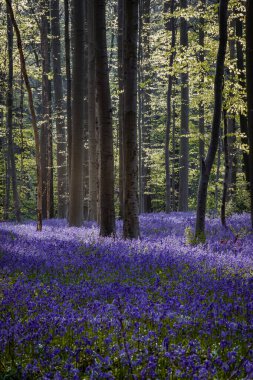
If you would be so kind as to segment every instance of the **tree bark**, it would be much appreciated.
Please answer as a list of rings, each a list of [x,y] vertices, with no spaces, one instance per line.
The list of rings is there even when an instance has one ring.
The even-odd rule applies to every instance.
[[[165,25],[167,32],[171,31],[171,51],[169,61],[168,89],[167,92],[167,118],[166,125],[165,148],[165,160],[166,182],[166,200],[165,204],[167,214],[171,211],[171,187],[170,164],[170,139],[172,119],[172,99],[171,101],[172,96],[173,80],[174,75],[172,74],[172,70],[176,54],[175,48],[176,44],[176,27],[175,23],[176,21],[174,17],[171,17],[169,22],[168,20]],[[165,4],[165,10],[166,14],[169,10],[171,16],[175,9],[175,0],[170,0],[170,5],[168,1]]]
[[[58,204],[58,212],[57,214],[58,218],[65,218],[67,214],[67,179],[66,144],[65,121],[63,107],[63,88],[62,79],[61,56],[61,40],[60,21],[59,0],[51,0],[51,20],[52,42],[53,67],[54,75],[54,89],[55,109],[57,144],[56,148],[57,172],[57,182]]]
[[[99,148],[100,190],[100,236],[109,236],[115,233],[115,221],[114,198],[114,168],[113,145],[112,120],[112,116],[111,99],[109,83],[108,58],[106,39],[105,3],[105,0],[95,0],[96,40],[96,81],[98,105],[99,139]]]
[[[230,171],[231,167],[230,167],[228,139],[228,126],[227,113],[225,109],[223,110],[224,128],[224,138],[223,140],[224,152],[225,170],[223,184],[222,202],[221,207],[221,222],[224,227],[226,227],[226,205],[228,192]]]
[[[150,184],[151,168],[150,156],[151,144],[150,133],[151,135],[151,115],[150,90],[151,74],[152,72],[150,66],[150,0],[142,0],[142,10],[139,16],[143,18],[142,27],[141,31],[143,35],[142,42],[143,43],[142,50],[142,58],[143,82],[146,84],[142,91],[142,108],[143,119],[142,130],[142,180],[143,202],[143,212],[147,213],[152,211],[152,200]]]
[[[125,169],[125,191],[123,227],[123,233],[125,238],[135,238],[139,237],[138,200],[138,168],[137,161],[138,157],[137,138],[137,46],[138,24],[138,0],[127,0],[125,7],[124,50],[124,130],[123,134],[124,138],[123,143]]]
[[[97,219],[97,180],[98,176],[97,159],[97,149],[96,126],[96,75],[95,42],[95,28],[94,7],[94,3],[92,0],[88,0],[87,16],[88,22],[88,132],[89,154],[89,194],[88,219],[96,221]]]
[[[85,35],[84,39],[85,41],[85,45],[84,49],[85,53],[84,60],[84,65],[83,69],[85,78],[84,97],[84,149],[83,154],[84,152],[83,161],[83,216],[84,220],[88,220],[88,209],[89,187],[89,164],[88,141],[88,40],[87,17],[87,9],[88,5],[87,4],[88,0],[84,0],[85,6],[85,29],[84,31]]]
[[[203,16],[205,11],[206,5],[206,0],[201,0],[201,16],[199,22],[200,23],[199,28],[199,44],[201,48],[199,58],[200,63],[201,67],[200,76],[200,91],[203,98],[204,78],[204,60],[205,56],[204,56],[205,34],[205,20]],[[204,99],[201,99],[199,103],[199,160],[200,166],[201,168],[201,163],[204,157],[205,151],[205,144],[204,139],[205,127],[204,129],[205,121],[205,112]]]
[[[216,70],[214,88],[214,108],[212,126],[211,138],[206,159],[202,161],[201,174],[198,191],[197,212],[195,235],[197,239],[205,234],[205,220],[207,196],[207,192],[210,175],[219,143],[219,135],[221,119],[222,103],[222,94],[224,70],[224,66],[227,43],[227,34],[228,0],[220,0],[219,13],[219,46],[217,55]]]
[[[53,167],[52,160],[53,162],[52,153],[52,135],[51,112],[51,83],[49,79],[50,67],[50,45],[48,36],[50,31],[49,18],[50,12],[48,0],[44,0],[41,4],[41,45],[42,67],[42,123],[41,127],[40,140],[42,179],[42,214],[43,218],[48,218],[53,217],[53,185],[52,176]]]
[[[68,161],[67,159],[68,177],[68,187],[70,186],[71,168],[71,157],[72,135],[72,121],[71,117],[72,113],[71,108],[71,65],[70,60],[71,62],[70,55],[70,32],[69,28],[70,24],[70,20],[69,0],[64,0],[64,24],[65,28],[64,32],[65,48],[65,65],[66,69],[67,91],[67,100],[66,104],[67,108],[67,153]]]
[[[253,226],[253,21],[252,23],[253,17],[253,4],[252,0],[247,0],[246,5],[246,72],[247,94],[248,118],[248,125],[249,147],[249,161],[250,183],[251,205],[251,214],[252,228]]]
[[[188,186],[189,164],[189,141],[188,137],[189,131],[189,82],[188,66],[186,62],[184,70],[181,75],[181,127],[180,150],[180,161],[179,184],[179,211],[188,211]],[[188,49],[188,25],[187,20],[183,17],[181,17],[180,24],[180,44],[182,49]],[[180,0],[181,9],[186,11],[187,7],[187,0]]]
[[[17,182],[16,163],[14,150],[13,137],[13,28],[9,12],[7,6],[7,29],[8,51],[8,83],[6,104],[7,112],[7,125],[8,147],[8,152],[10,167],[14,205],[15,215],[17,221],[20,222],[21,220],[21,216],[20,203],[18,191],[17,186]]]
[[[32,119],[32,124],[34,133],[35,147],[36,168],[37,174],[37,230],[40,231],[42,230],[42,183],[41,170],[40,147],[39,136],[34,105],[33,100],[32,92],[26,68],[26,64],[24,56],[22,42],[20,32],[15,18],[10,0],[6,0],[10,16],[15,32],[17,40],[17,44],[20,57],[21,70],[22,72],[28,96],[29,105]]]
[[[123,68],[123,39],[124,17],[124,12],[125,0],[118,0],[118,42],[117,40],[118,46],[118,77],[119,99],[119,109],[118,113],[119,125],[118,129],[119,147],[119,216],[122,220],[124,212],[124,159],[123,148],[123,132],[124,110],[124,91]]]
[[[79,227],[82,225],[83,219],[83,169],[84,135],[84,108],[85,86],[84,60],[85,56],[85,6],[84,1],[74,0],[72,1],[73,13],[72,19],[73,47],[72,82],[72,134],[71,157],[70,195],[69,212],[69,225]]]
[[[236,32],[237,40],[236,44],[237,56],[237,67],[239,71],[239,83],[241,87],[241,91],[243,92],[246,83],[245,72],[244,55],[242,41],[239,40],[243,38],[243,22],[238,17],[236,20]],[[248,125],[247,116],[241,113],[240,114],[240,129],[242,136],[241,141],[244,146],[248,145]],[[243,154],[243,168],[245,176],[248,190],[249,188],[250,181],[249,168],[249,157],[248,153],[244,151]],[[242,95],[244,98],[246,96]],[[245,100],[246,103],[246,99]]]

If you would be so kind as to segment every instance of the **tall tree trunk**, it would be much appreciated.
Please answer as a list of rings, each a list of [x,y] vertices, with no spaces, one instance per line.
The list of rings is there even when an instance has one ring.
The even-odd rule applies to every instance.
[[[119,109],[118,113],[119,125],[118,129],[119,147],[119,216],[122,220],[124,211],[124,194],[123,196],[124,188],[124,166],[123,143],[123,130],[124,108],[124,89],[123,84],[124,86],[123,75],[123,42],[124,12],[124,8],[125,0],[118,0],[118,77],[119,99]]]
[[[58,218],[65,218],[67,214],[67,180],[66,143],[65,122],[63,108],[63,86],[62,82],[61,51],[61,40],[60,21],[59,0],[51,0],[51,19],[52,41],[53,66],[54,76],[54,90],[55,106],[56,124],[57,144],[56,148],[57,164],[57,182],[58,204]]]
[[[95,0],[96,40],[96,77],[98,108],[99,136],[100,158],[99,156],[100,176],[100,236],[108,236],[115,233],[115,221],[114,198],[114,168],[113,145],[112,116],[111,99],[109,83],[108,61],[108,57],[106,39],[105,3],[105,0]]]
[[[79,227],[82,225],[83,219],[83,168],[84,134],[84,108],[85,86],[84,60],[85,58],[85,5],[84,1],[74,0],[72,1],[73,13],[72,19],[73,47],[72,82],[72,134],[71,157],[70,197],[69,210],[69,225]]]
[[[41,19],[41,44],[42,66],[42,115],[43,119],[42,121],[40,138],[41,150],[42,185],[42,214],[43,218],[47,218],[52,217],[52,201],[53,197],[52,180],[52,136],[51,113],[51,84],[49,79],[50,69],[50,49],[49,38],[48,38],[50,30],[49,19],[50,13],[48,0],[43,0],[41,11],[42,12]]]
[[[21,194],[21,189],[23,185],[24,177],[24,135],[23,131],[24,127],[24,89],[23,76],[21,71],[20,77],[21,75],[20,86],[20,94],[19,113],[19,122],[20,140],[21,146],[20,165],[20,179],[19,190]]]
[[[89,203],[88,210],[89,208],[88,220],[97,220],[97,181],[98,175],[97,160],[97,156],[96,119],[96,75],[95,42],[95,29],[94,6],[94,1],[88,0],[87,8],[88,30],[88,123],[89,163]]]
[[[137,90],[138,112],[137,120],[138,142],[138,182],[139,204],[139,213],[144,213],[144,207],[143,174],[143,135],[142,137],[143,129],[143,98],[142,89],[140,84],[144,82],[143,73],[143,17],[142,13],[143,5],[143,0],[139,0],[139,15],[138,36],[138,40],[137,47],[138,45],[137,60],[137,84],[138,82]]]
[[[175,211],[177,210],[176,205],[176,182],[175,177],[176,179],[175,168],[176,146],[175,134],[176,126],[176,110],[175,101],[173,101],[172,104],[172,155],[171,160],[172,158],[171,183],[172,192],[171,199],[171,210]],[[175,88],[174,91],[175,93]]]
[[[189,142],[188,138],[189,130],[189,82],[188,66],[186,62],[184,70],[181,75],[181,127],[180,150],[180,161],[179,184],[179,211],[188,211],[188,186],[189,164]],[[180,22],[180,44],[182,49],[188,49],[188,25],[187,20],[183,17],[181,17]],[[186,11],[187,7],[187,0],[180,0],[181,9]]]
[[[143,66],[142,64],[143,74],[143,79],[145,86],[142,93],[143,95],[143,107],[142,112],[143,116],[142,133],[142,179],[143,201],[143,211],[147,213],[152,211],[152,201],[150,185],[151,167],[150,157],[151,143],[150,139],[151,129],[151,121],[150,82],[150,78],[152,71],[150,67],[150,4],[150,0],[142,0],[142,10],[139,15],[142,16],[143,20],[142,34],[143,34],[142,42],[143,42],[142,50]]]
[[[215,184],[215,215],[219,214],[218,213],[219,194],[219,185],[221,168],[221,164],[222,146],[222,130],[220,127],[218,146],[216,169]]]
[[[214,90],[214,108],[212,126],[211,139],[206,159],[202,161],[201,175],[200,179],[198,192],[197,211],[195,234],[196,238],[198,238],[205,233],[205,220],[207,196],[207,192],[210,175],[219,143],[219,135],[221,119],[222,103],[222,91],[224,71],[224,66],[227,43],[227,32],[228,0],[220,0],[219,13],[219,45],[217,57]]]
[[[9,219],[10,207],[10,175],[10,160],[8,152],[8,149],[5,153],[5,186],[4,205],[4,220],[8,220]]]
[[[124,48],[124,135],[123,145],[124,149],[125,191],[123,227],[124,238],[137,238],[139,234],[138,203],[138,168],[137,161],[138,157],[137,138],[137,46],[138,24],[138,0],[130,0],[126,2],[125,9]]]
[[[245,86],[246,80],[245,75],[245,71],[244,56],[243,47],[241,39],[243,38],[243,24],[242,20],[238,16],[236,20],[236,32],[237,40],[236,44],[237,54],[237,67],[239,71],[239,83],[241,87],[242,93]],[[241,113],[240,114],[240,129],[242,136],[241,141],[244,146],[248,145],[248,133],[247,116]],[[249,157],[248,153],[244,151],[243,154],[243,168],[245,175],[248,189],[250,182],[249,173]],[[245,97],[244,95],[241,96]]]
[[[224,151],[225,171],[224,175],[223,186],[222,200],[221,209],[221,222],[224,227],[226,227],[226,205],[228,192],[230,171],[231,167],[230,167],[228,139],[228,126],[227,113],[225,109],[223,110],[224,126],[224,141],[223,139]]]
[[[67,105],[66,103],[67,109],[67,144],[68,162],[67,160],[68,168],[68,184],[70,187],[71,165],[71,157],[72,135],[72,122],[71,99],[71,74],[70,51],[70,29],[69,31],[70,23],[70,13],[69,0],[64,0],[64,24],[65,28],[64,32],[65,48],[65,65],[66,69],[67,89]]]
[[[206,6],[206,0],[201,0],[201,16],[199,22],[200,23],[199,28],[199,44],[201,48],[199,58],[201,66],[200,77],[200,89],[202,97],[203,97],[204,80],[204,66],[203,68],[205,56],[204,52],[205,38],[205,30],[204,32],[205,23],[204,14]],[[201,168],[201,163],[204,157],[205,152],[204,135],[205,132],[204,128],[205,122],[205,112],[204,99],[202,98],[199,103],[199,158],[200,166]]]
[[[250,182],[251,204],[251,214],[252,228],[253,226],[253,21],[252,23],[253,17],[253,4],[252,0],[247,0],[246,5],[246,71],[247,93],[248,117],[248,125],[249,147],[249,158]]]
[[[36,166],[37,174],[37,230],[40,231],[42,230],[42,183],[41,168],[40,149],[40,145],[38,129],[37,125],[36,116],[33,100],[32,92],[29,80],[27,73],[25,60],[23,50],[21,37],[18,25],[15,18],[10,0],[6,0],[10,17],[14,28],[17,40],[17,44],[20,57],[21,70],[23,75],[24,80],[28,95],[29,104],[32,120],[33,132],[34,130],[35,150]]]
[[[17,186],[17,180],[16,165],[14,149],[13,138],[13,28],[9,12],[7,6],[7,29],[8,51],[8,83],[6,104],[7,112],[7,125],[8,147],[8,153],[11,172],[12,186],[14,204],[15,216],[17,221],[20,222],[21,220],[21,216],[20,203]]]
[[[227,121],[228,135],[228,149],[229,171],[229,184],[228,198],[236,191],[237,169],[237,161],[236,138],[236,124],[235,113],[232,111]],[[235,22],[233,19],[231,22],[231,29],[234,31],[229,41],[229,48],[230,58],[233,63],[236,59],[236,55],[235,32]],[[232,70],[229,73],[230,80],[233,84],[235,81],[235,76]],[[233,94],[230,95],[233,96]]]
[[[166,126],[165,149],[165,159],[166,181],[166,211],[168,214],[171,210],[171,187],[170,164],[170,138],[172,119],[172,97],[173,81],[173,77],[172,70],[176,54],[175,50],[176,40],[176,31],[175,18],[171,17],[169,21],[166,22],[165,26],[167,31],[171,31],[171,51],[169,61],[168,89],[167,92],[167,119]],[[169,10],[172,16],[175,8],[175,1],[171,0],[170,3],[166,1],[164,10],[166,14]]]
[[[89,168],[88,155],[89,157],[88,148],[88,40],[87,17],[87,6],[88,8],[87,1],[89,0],[84,0],[85,6],[85,50],[84,65],[84,69],[83,67],[85,77],[84,100],[84,140],[83,173],[83,214],[84,220],[88,220],[88,209],[89,187]]]

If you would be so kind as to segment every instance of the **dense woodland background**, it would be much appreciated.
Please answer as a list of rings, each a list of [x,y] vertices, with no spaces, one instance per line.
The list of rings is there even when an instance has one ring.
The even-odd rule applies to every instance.
[[[250,173],[253,169],[253,137],[252,95],[253,89],[252,2],[241,0],[155,0],[107,1],[71,0],[42,0],[35,2],[28,0],[7,0],[0,3],[0,214],[2,220],[37,218],[39,231],[42,227],[42,218],[68,218],[70,226],[80,226],[85,219],[99,221],[101,236],[112,235],[115,230],[115,217],[123,218],[125,237],[139,237],[138,213],[197,210],[196,237],[203,237],[205,212],[214,215],[221,214],[222,224],[226,224],[226,214],[251,210],[250,197],[253,188]]]

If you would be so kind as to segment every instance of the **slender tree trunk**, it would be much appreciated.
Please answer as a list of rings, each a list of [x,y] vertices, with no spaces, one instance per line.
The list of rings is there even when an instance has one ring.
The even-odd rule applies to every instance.
[[[228,191],[229,185],[230,167],[228,139],[228,126],[227,113],[225,109],[223,110],[224,128],[224,137],[223,142],[224,150],[225,170],[223,184],[222,202],[221,207],[221,222],[224,227],[226,227],[226,206]]]
[[[43,119],[42,121],[40,138],[41,150],[42,185],[42,214],[43,218],[47,218],[52,217],[52,201],[53,197],[52,184],[52,136],[51,113],[51,84],[49,79],[50,67],[50,45],[48,36],[50,31],[49,18],[50,14],[49,9],[49,0],[43,0],[41,11],[42,12],[41,19],[41,44],[42,66],[42,115]]]
[[[150,138],[151,130],[151,123],[150,82],[151,73],[152,73],[150,66],[150,0],[142,0],[142,12],[140,12],[143,19],[143,25],[142,30],[143,38],[142,37],[143,44],[142,50],[143,60],[143,79],[146,84],[143,90],[143,106],[142,113],[143,117],[142,132],[142,179],[143,201],[143,211],[147,213],[152,211],[152,200],[150,184],[151,168],[150,156],[151,144]]]
[[[19,123],[20,137],[21,147],[20,166],[20,190],[19,190],[21,193],[21,188],[23,184],[24,176],[24,135],[23,131],[24,127],[24,89],[23,76],[21,71],[20,90],[20,95],[19,114]]]
[[[204,78],[204,66],[203,68],[205,56],[204,53],[205,37],[205,33],[204,29],[205,25],[205,20],[203,16],[206,6],[206,0],[201,0],[201,16],[199,22],[200,23],[199,28],[199,44],[201,48],[199,58],[201,66],[200,79],[200,91],[203,98]],[[200,166],[201,168],[201,163],[204,158],[205,150],[204,136],[205,130],[204,126],[205,124],[205,112],[204,99],[201,99],[199,103],[199,158]]]
[[[176,147],[175,132],[176,128],[176,119],[175,112],[176,114],[175,107],[175,101],[173,101],[172,104],[172,158],[171,156],[172,162],[172,169],[171,184],[172,190],[171,203],[171,209],[174,211],[176,211],[176,184],[175,178],[176,176],[175,171],[175,167]]]
[[[222,91],[224,71],[224,66],[227,43],[227,34],[228,0],[220,0],[219,13],[219,45],[217,57],[214,91],[214,108],[212,126],[211,139],[206,159],[202,161],[201,175],[199,185],[198,193],[197,210],[196,227],[195,232],[196,238],[198,238],[205,233],[205,220],[207,196],[207,192],[210,175],[219,143],[219,135],[221,119],[222,103]]]
[[[248,116],[248,125],[249,147],[249,159],[250,183],[251,205],[251,212],[252,228],[253,226],[253,21],[252,23],[253,17],[253,4],[252,0],[247,0],[246,5],[246,72],[247,94]]]
[[[239,71],[239,83],[241,87],[242,96],[245,98],[245,95],[243,94],[243,90],[245,87],[246,80],[245,75],[245,71],[244,56],[243,47],[241,39],[243,38],[243,23],[239,16],[236,20],[236,32],[237,40],[236,44],[237,54],[237,67]],[[241,141],[244,146],[248,145],[248,133],[247,116],[241,113],[240,114],[240,129],[242,136]],[[243,168],[245,175],[248,190],[249,188],[250,181],[249,174],[249,157],[248,153],[244,151],[243,154]]]
[[[73,14],[72,20],[73,44],[72,86],[72,134],[71,157],[70,197],[69,210],[69,225],[79,227],[82,225],[83,219],[83,168],[84,134],[84,116],[85,78],[84,68],[85,50],[85,5],[84,1],[72,0]]]
[[[97,160],[97,156],[96,119],[96,76],[95,43],[95,29],[94,6],[94,1],[88,0],[87,16],[88,20],[88,131],[89,153],[89,211],[88,220],[97,220],[97,181],[98,175]]]
[[[99,134],[100,158],[99,156],[100,175],[100,236],[108,236],[115,233],[115,221],[114,198],[114,168],[113,145],[112,120],[112,116],[111,99],[109,83],[108,61],[108,57],[106,39],[105,3],[105,0],[95,0],[96,40],[96,77],[98,108]]]
[[[65,121],[63,109],[63,92],[61,60],[61,40],[60,21],[59,0],[51,0],[51,19],[52,41],[53,66],[54,76],[54,89],[56,124],[57,144],[56,148],[57,172],[57,182],[58,204],[58,218],[65,218],[67,214],[67,179],[66,144]]]
[[[140,84],[144,82],[143,71],[143,11],[143,0],[139,0],[139,15],[138,20],[139,18],[138,33],[138,40],[137,47],[138,45],[137,60],[137,81],[138,85],[137,88],[138,110],[137,124],[138,132],[138,182],[139,204],[139,213],[144,213],[144,202],[143,179],[143,121],[143,98],[142,89]]]
[[[218,147],[216,168],[215,187],[215,215],[218,215],[218,211],[219,195],[219,185],[221,168],[221,164],[222,146],[222,129],[220,128],[219,138]]]
[[[125,0],[118,0],[118,77],[119,99],[119,109],[118,113],[119,123],[119,130],[118,134],[119,138],[119,216],[122,220],[124,211],[124,194],[123,196],[124,188],[124,167],[123,144],[123,129],[124,107],[124,90],[123,83],[124,85],[123,76],[123,24],[124,8]]]
[[[5,153],[5,187],[4,206],[4,220],[8,220],[9,219],[10,207],[10,166],[10,160],[8,152],[8,149]]]
[[[9,12],[7,6],[7,29],[8,51],[8,84],[6,104],[7,112],[7,125],[8,147],[8,154],[9,158],[10,168],[12,183],[12,187],[14,204],[15,216],[17,221],[20,222],[21,220],[21,216],[20,203],[17,186],[17,182],[16,163],[14,150],[13,139],[13,28]]]
[[[230,173],[228,187],[229,185],[228,194],[229,198],[236,190],[237,168],[237,162],[236,139],[236,124],[235,113],[232,111],[227,120],[228,140],[228,151],[229,175]],[[231,29],[233,30],[233,34],[229,41],[229,48],[230,58],[233,63],[236,58],[235,30],[235,24],[234,19],[231,23]],[[230,80],[233,84],[235,81],[235,76],[232,70],[229,73]],[[230,96],[233,96],[232,92]]]
[[[124,238],[137,238],[139,234],[138,203],[138,167],[137,162],[138,158],[137,137],[137,46],[138,24],[138,0],[130,0],[126,2],[125,11],[124,45],[124,134],[123,132],[124,139],[123,144],[124,148],[125,178],[125,199],[123,225]]]
[[[7,5],[11,20],[13,25],[17,40],[17,44],[19,52],[20,57],[21,69],[28,94],[28,98],[29,104],[32,120],[32,124],[34,133],[35,147],[35,152],[37,175],[37,230],[40,231],[42,230],[42,183],[41,170],[40,147],[39,136],[36,118],[35,108],[34,108],[32,92],[29,80],[27,73],[25,60],[23,50],[21,37],[19,29],[15,18],[10,0],[6,0]]]
[[[165,159],[166,181],[166,211],[168,214],[171,210],[171,187],[170,164],[170,139],[172,119],[172,101],[173,77],[172,70],[176,54],[175,50],[176,40],[176,31],[175,18],[171,17],[169,21],[167,21],[165,26],[167,31],[171,31],[171,51],[169,61],[169,70],[170,72],[168,76],[167,104],[167,119],[166,126],[165,149]],[[166,14],[169,10],[172,16],[175,8],[175,4],[174,0],[170,0],[170,8],[168,0],[165,4],[165,10]]]
[[[64,13],[65,21],[64,19],[65,29],[64,33],[65,45],[65,64],[66,68],[67,88],[67,142],[68,164],[68,184],[70,187],[71,167],[71,157],[72,135],[72,122],[71,99],[71,74],[70,51],[70,32],[69,28],[70,24],[70,17],[69,0],[64,0]]]
[[[181,75],[181,127],[180,150],[180,161],[179,184],[179,211],[188,211],[188,186],[189,164],[189,142],[188,138],[189,130],[189,82],[188,66],[186,62],[184,70]],[[187,20],[183,17],[181,17],[180,22],[180,44],[182,49],[188,49],[188,25]],[[187,0],[180,0],[181,9],[186,11],[187,7]]]
[[[83,154],[84,152],[83,161],[83,214],[84,220],[88,220],[88,209],[89,187],[89,163],[88,158],[89,160],[88,145],[88,40],[87,17],[87,6],[88,8],[87,1],[89,0],[84,0],[85,6],[85,48],[84,67],[83,69],[85,78],[84,99],[84,149]]]

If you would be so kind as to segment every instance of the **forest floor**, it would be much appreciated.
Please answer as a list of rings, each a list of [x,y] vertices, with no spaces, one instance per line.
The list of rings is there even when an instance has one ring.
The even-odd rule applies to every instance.
[[[249,215],[235,215],[228,219],[229,230],[222,228],[219,219],[208,219],[207,224],[207,241],[195,247],[188,243],[185,232],[194,226],[194,213],[175,213],[168,215],[162,213],[140,216],[142,239],[135,241],[125,241],[120,237],[122,225],[118,222],[118,238],[100,238],[97,226],[87,222],[82,229],[68,228],[65,221],[53,220],[45,222],[42,233],[36,232],[35,222],[29,222],[22,224],[0,223],[0,379],[172,379],[253,379],[253,236],[251,232]]]

